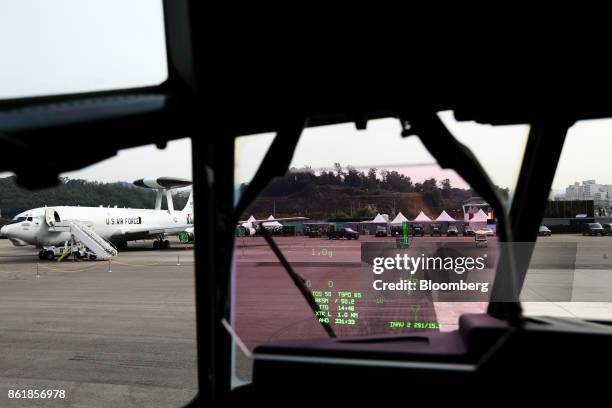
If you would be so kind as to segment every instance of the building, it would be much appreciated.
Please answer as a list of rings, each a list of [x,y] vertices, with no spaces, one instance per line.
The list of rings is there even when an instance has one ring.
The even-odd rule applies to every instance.
[[[595,206],[593,200],[556,200],[554,201],[549,201],[543,217],[542,224],[550,228],[553,233],[577,233],[582,231],[582,224],[590,222],[596,222]]]
[[[581,183],[577,182],[565,188],[565,200],[571,201],[576,200],[608,200],[612,199],[612,185],[608,184],[599,184],[594,180],[585,180]]]
[[[582,183],[576,182],[572,185],[566,187],[564,201],[593,201],[594,207],[594,217],[607,217],[612,216],[612,184],[599,184],[594,180],[584,180]]]

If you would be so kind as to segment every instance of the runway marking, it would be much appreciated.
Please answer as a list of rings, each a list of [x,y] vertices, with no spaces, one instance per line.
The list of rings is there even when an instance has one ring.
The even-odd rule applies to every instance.
[[[193,265],[193,262],[189,263],[184,263],[182,260],[180,265],[177,265],[176,261],[160,262],[144,264],[137,264],[129,263],[118,261],[112,261],[112,264],[115,264],[125,266],[145,267],[148,266],[178,266]]]
[[[99,265],[95,264],[84,268],[70,269],[65,269],[55,268],[45,265],[41,265],[39,264],[38,268],[46,269],[55,272],[69,272],[67,273],[74,272],[81,272],[91,270],[102,265]]]

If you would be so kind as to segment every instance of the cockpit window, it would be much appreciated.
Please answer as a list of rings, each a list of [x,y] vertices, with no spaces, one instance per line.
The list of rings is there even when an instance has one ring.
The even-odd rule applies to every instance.
[[[555,173],[549,198],[542,222],[547,228],[546,233],[539,234],[523,286],[523,314],[530,316],[543,315],[586,319],[609,320],[612,316],[612,292],[609,282],[610,262],[609,255],[612,249],[607,226],[612,214],[612,181],[608,157],[612,119],[581,120],[569,128]]]
[[[153,1],[143,0],[126,2],[115,0],[80,2],[57,0],[53,4],[37,1],[4,3],[0,19],[0,38],[18,38],[20,41],[4,41],[0,46],[3,57],[0,79],[0,99],[88,92],[156,85],[167,79],[167,68],[162,0]],[[112,29],[108,29],[108,25],[112,20]]]
[[[16,217],[12,219],[9,224],[14,224],[22,222],[26,220],[26,217]]]
[[[32,217],[30,216],[26,218],[26,222],[27,221],[31,222],[32,221]]]
[[[399,122],[393,118],[369,121],[367,130],[357,131],[352,123],[306,128],[298,142],[288,173],[274,178],[241,215],[239,220],[268,221],[267,225],[247,230],[237,225],[234,254],[231,323],[235,337],[244,348],[236,349],[235,375],[242,380],[250,380],[249,355],[257,345],[274,340],[325,337],[324,323],[338,336],[405,334],[426,331],[449,331],[457,329],[459,315],[486,311],[500,248],[495,231],[497,227],[496,216],[491,206],[456,172],[441,167],[417,137],[402,138]],[[262,146],[268,146],[269,136],[248,136],[249,149],[237,142],[235,191],[245,191],[261,162],[261,155],[253,156],[258,138]],[[309,305],[263,236],[270,235],[305,288],[311,295],[316,308]],[[483,261],[476,271],[465,270],[464,265],[454,266],[468,258]],[[427,262],[426,267],[403,268],[404,259],[408,262]],[[469,282],[479,283],[479,289],[466,291],[457,286]],[[508,183],[497,186],[506,194],[514,184],[509,177]],[[490,227],[492,233],[476,237],[474,232]],[[449,264],[442,268],[442,259]]]

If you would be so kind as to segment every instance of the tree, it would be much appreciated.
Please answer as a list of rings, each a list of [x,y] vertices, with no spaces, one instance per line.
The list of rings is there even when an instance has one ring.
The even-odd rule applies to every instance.
[[[368,208],[362,208],[358,210],[353,214],[354,218],[372,218],[376,215],[373,211]]]
[[[440,184],[442,191],[442,197],[446,199],[450,198],[452,191],[451,182],[450,184],[450,179],[446,178],[440,182]]]
[[[344,180],[344,184],[353,187],[360,187],[362,184],[362,177],[363,175],[358,172],[355,168],[351,166],[347,166],[347,172],[345,175]]]
[[[4,217],[12,218],[19,213],[34,208],[46,206],[73,205],[89,206],[110,205],[116,205],[120,207],[139,208],[153,208],[155,201],[155,191],[148,189],[137,187],[127,182],[105,183],[62,177],[57,187],[38,190],[29,190],[22,188],[17,185],[15,176],[0,178],[0,208]],[[175,208],[182,208],[187,199],[182,197],[175,203]]]
[[[336,172],[336,178],[338,183],[340,183],[344,178],[344,173],[340,164],[341,163],[334,163],[334,168]]]
[[[423,182],[423,192],[431,192],[437,190],[437,182],[435,178],[431,178],[426,180]]]
[[[369,190],[370,189],[375,189],[379,186],[379,181],[377,177],[377,169],[375,168],[370,168],[367,175],[367,180],[366,184]]]
[[[332,219],[349,219],[350,217],[349,215],[342,211],[336,211],[336,212],[331,213],[329,218]]]

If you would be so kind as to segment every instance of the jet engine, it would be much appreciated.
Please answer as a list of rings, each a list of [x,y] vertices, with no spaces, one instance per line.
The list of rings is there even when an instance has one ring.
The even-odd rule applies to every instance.
[[[188,227],[190,228],[187,228],[179,234],[179,239],[180,243],[185,244],[194,242],[195,238],[194,229],[193,227]]]

